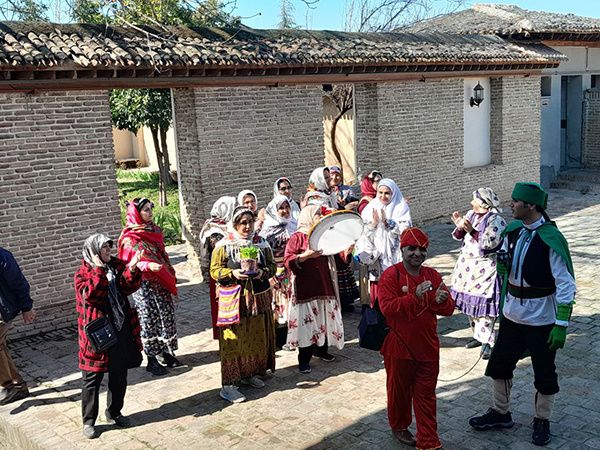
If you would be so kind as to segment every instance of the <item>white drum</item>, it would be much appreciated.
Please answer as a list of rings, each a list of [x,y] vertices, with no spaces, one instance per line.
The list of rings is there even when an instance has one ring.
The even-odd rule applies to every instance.
[[[364,223],[360,215],[353,211],[340,210],[323,217],[316,223],[312,227],[308,235],[310,248],[314,250],[322,250],[324,255],[334,255],[346,249],[355,243],[361,235],[363,231]]]

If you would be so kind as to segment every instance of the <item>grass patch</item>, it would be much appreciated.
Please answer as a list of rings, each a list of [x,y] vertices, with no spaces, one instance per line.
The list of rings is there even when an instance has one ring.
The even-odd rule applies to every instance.
[[[155,204],[153,221],[163,230],[165,245],[173,245],[182,243],[181,234],[181,223],[180,218],[178,188],[177,184],[169,185],[167,189],[167,198],[169,204],[165,207],[158,207],[158,172],[147,172],[136,170],[127,170],[117,169],[117,180],[120,194],[121,216],[122,224],[124,227],[127,208],[126,201],[131,201],[138,196],[140,198],[145,197]]]

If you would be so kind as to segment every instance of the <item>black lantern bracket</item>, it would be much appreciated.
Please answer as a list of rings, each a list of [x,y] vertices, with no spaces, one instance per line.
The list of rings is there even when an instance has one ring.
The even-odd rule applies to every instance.
[[[478,81],[477,85],[476,85],[473,90],[473,95],[470,99],[470,105],[471,107],[475,106],[479,107],[479,105],[483,102],[484,98],[484,89]]]

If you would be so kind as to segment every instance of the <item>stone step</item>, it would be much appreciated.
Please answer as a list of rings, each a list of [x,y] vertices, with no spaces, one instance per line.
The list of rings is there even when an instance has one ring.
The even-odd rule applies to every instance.
[[[587,183],[600,184],[600,170],[588,170],[574,169],[572,170],[562,171],[557,174],[557,180],[564,181],[585,182]]]
[[[600,183],[592,183],[581,181],[573,181],[556,179],[558,180],[551,182],[551,188],[558,189],[564,189],[569,190],[578,191],[582,193],[600,193]]]

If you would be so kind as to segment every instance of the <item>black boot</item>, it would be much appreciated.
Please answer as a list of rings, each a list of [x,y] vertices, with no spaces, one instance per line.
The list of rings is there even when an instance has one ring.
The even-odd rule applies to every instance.
[[[154,356],[148,356],[148,364],[146,370],[157,376],[165,375],[167,372],[166,368],[160,364]]]
[[[178,359],[173,355],[167,352],[163,352],[163,359],[165,364],[170,368],[176,367],[180,367],[182,365]]]

